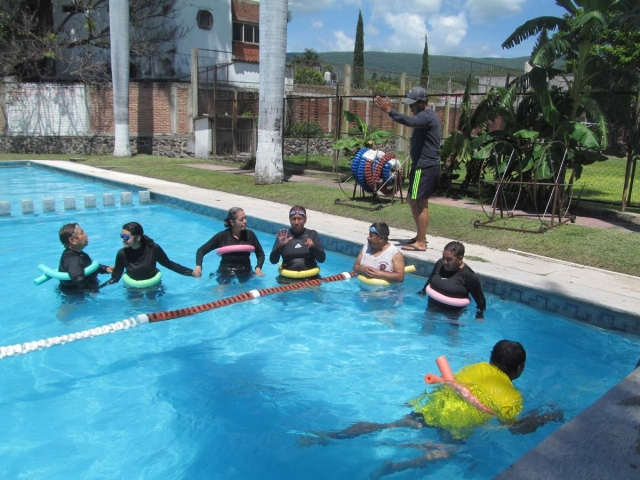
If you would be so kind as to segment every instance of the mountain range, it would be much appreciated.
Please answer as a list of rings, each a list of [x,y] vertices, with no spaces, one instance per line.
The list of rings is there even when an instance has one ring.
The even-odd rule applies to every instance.
[[[430,55],[429,60],[430,75],[464,73],[486,73],[490,72],[496,75],[518,75],[522,73],[529,57],[501,58],[477,58]],[[403,72],[410,76],[420,76],[422,65],[422,54],[379,52],[364,51],[365,69],[376,71],[379,75],[386,72],[396,75]],[[333,68],[353,63],[353,52],[317,52],[322,64],[330,64]],[[302,54],[301,52],[289,52],[287,56],[287,62]]]

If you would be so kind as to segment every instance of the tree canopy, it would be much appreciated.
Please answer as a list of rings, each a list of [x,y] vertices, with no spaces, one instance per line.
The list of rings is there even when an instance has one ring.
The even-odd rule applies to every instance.
[[[55,16],[52,8],[60,3],[38,0],[0,0],[0,76],[15,75],[30,79],[55,77],[61,73],[56,68],[83,79],[109,79],[110,67],[102,52],[108,51],[110,47],[108,0],[71,0],[62,7],[62,15]],[[130,18],[131,57],[160,58],[166,47],[184,36],[187,32],[185,27],[176,22],[180,13],[178,0],[129,0]]]

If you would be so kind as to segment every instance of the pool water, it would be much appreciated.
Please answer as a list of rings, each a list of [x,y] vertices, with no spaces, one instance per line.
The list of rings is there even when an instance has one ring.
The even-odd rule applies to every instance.
[[[443,441],[433,429],[412,430],[404,428],[303,448],[296,444],[306,432],[342,429],[358,421],[391,422],[410,412],[404,402],[425,391],[424,373],[437,371],[435,357],[446,354],[454,371],[470,363],[488,360],[490,349],[501,338],[519,340],[527,350],[526,371],[514,384],[523,392],[526,411],[551,404],[563,411],[568,421],[633,370],[639,339],[595,328],[490,296],[484,322],[475,321],[472,308],[455,323],[440,313],[425,312],[425,300],[415,294],[425,280],[409,274],[403,285],[387,289],[364,287],[356,280],[336,282],[298,291],[280,293],[183,318],[148,325],[0,360],[0,476],[4,478],[56,478],[347,479],[366,478],[385,462],[407,460],[423,454],[422,444]],[[250,290],[276,286],[277,266],[265,262],[265,276],[241,285],[218,286],[208,275],[216,270],[219,258],[212,252],[205,259],[202,279],[184,277],[163,268],[162,290],[147,294],[127,289],[121,282],[80,300],[61,297],[53,280],[36,287],[39,262],[55,268],[62,250],[56,232],[64,224],[78,221],[90,237],[86,252],[101,263],[112,264],[121,243],[119,235],[122,224],[137,220],[174,261],[192,268],[197,248],[223,227],[221,221],[159,204],[141,205],[134,199],[134,205],[83,210],[0,217],[0,283],[4,286],[1,300],[0,345],[11,345],[85,330],[141,314],[198,305]],[[466,442],[455,445],[455,455],[422,469],[400,472],[391,478],[492,478],[560,426],[552,423],[529,435],[514,435],[496,422],[477,430]],[[121,191],[107,185],[74,179],[36,168],[0,168],[0,185],[11,185],[0,192],[0,200],[38,199],[30,183],[57,186],[43,191],[47,196],[72,191],[77,195]],[[329,252],[321,274],[328,275],[351,270],[353,259]],[[257,232],[268,257],[275,236]],[[249,224],[259,213],[247,210]]]

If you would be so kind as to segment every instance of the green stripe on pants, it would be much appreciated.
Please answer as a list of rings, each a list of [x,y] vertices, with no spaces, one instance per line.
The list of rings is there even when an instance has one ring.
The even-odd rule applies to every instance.
[[[422,169],[416,169],[412,186],[412,190],[410,193],[410,199],[417,199],[420,182],[421,175],[422,171]]]

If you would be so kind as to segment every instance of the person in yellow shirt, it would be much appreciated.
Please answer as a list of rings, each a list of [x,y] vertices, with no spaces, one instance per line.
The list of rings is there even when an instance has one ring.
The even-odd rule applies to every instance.
[[[314,443],[321,443],[327,439],[344,439],[391,428],[409,427],[413,428],[434,427],[455,440],[463,440],[471,434],[474,429],[486,423],[494,416],[514,433],[532,433],[539,427],[550,421],[562,421],[563,413],[554,409],[540,415],[536,409],[523,417],[518,418],[523,408],[522,394],[514,387],[512,382],[520,377],[525,368],[526,354],[524,348],[519,342],[508,340],[500,340],[493,346],[489,362],[481,362],[467,366],[454,375],[456,383],[464,385],[486,409],[492,411],[495,415],[487,413],[466,400],[453,388],[446,384],[434,390],[412,399],[409,403],[413,408],[413,412],[395,422],[383,424],[368,422],[360,422],[338,432],[316,433],[316,437],[305,437],[307,441],[299,441],[299,445]],[[371,475],[375,478],[412,468],[422,468],[430,462],[450,456],[452,446],[432,445],[424,455],[407,461],[399,462],[388,462]]]

